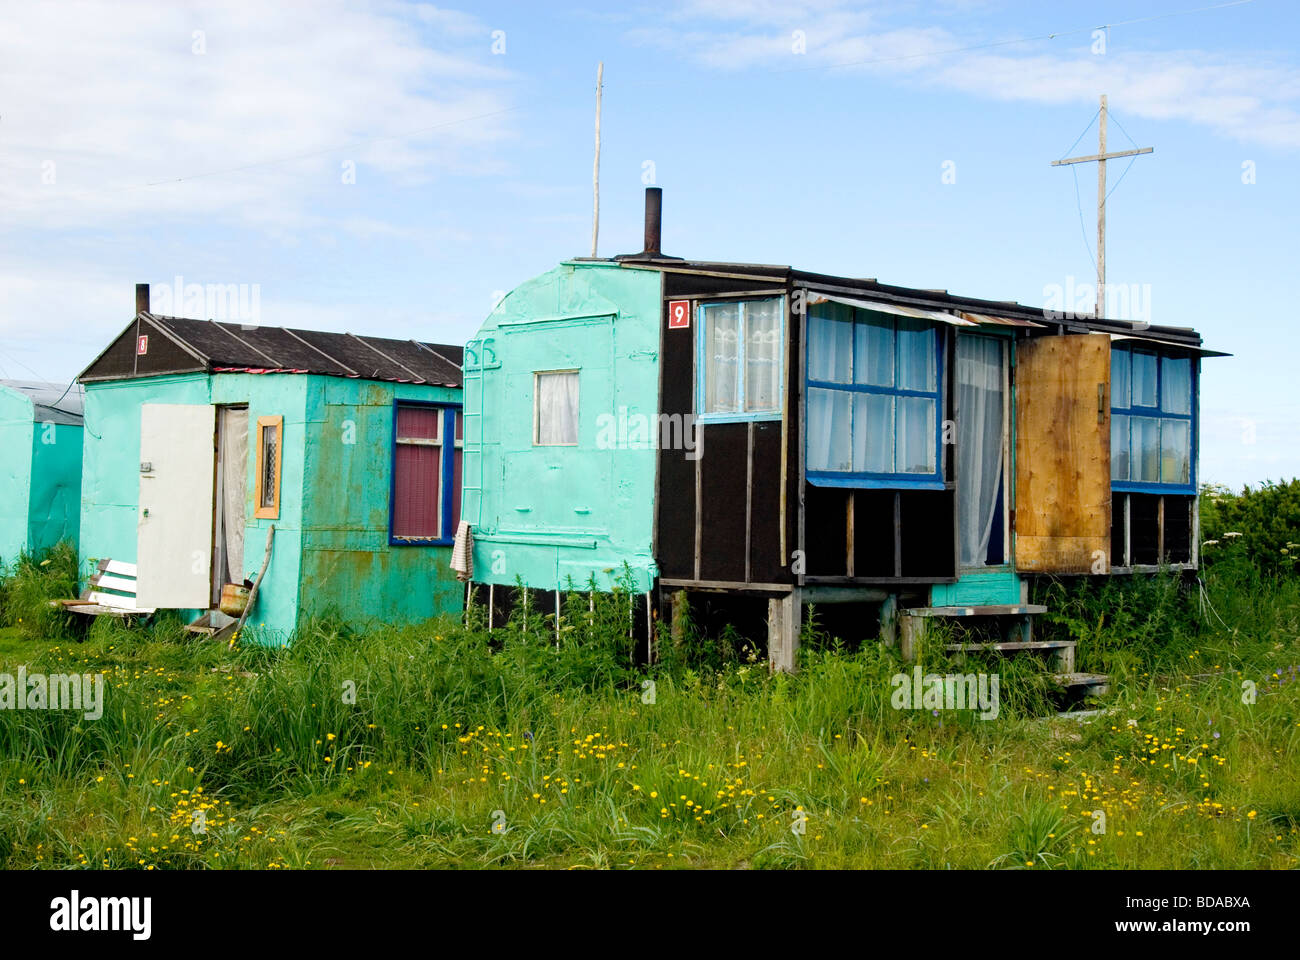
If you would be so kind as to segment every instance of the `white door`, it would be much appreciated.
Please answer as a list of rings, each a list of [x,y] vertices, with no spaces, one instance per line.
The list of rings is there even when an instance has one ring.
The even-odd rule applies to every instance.
[[[137,557],[137,604],[142,607],[181,609],[208,609],[210,602],[213,524],[214,442],[214,407],[207,405],[144,404],[141,409],[140,482]]]

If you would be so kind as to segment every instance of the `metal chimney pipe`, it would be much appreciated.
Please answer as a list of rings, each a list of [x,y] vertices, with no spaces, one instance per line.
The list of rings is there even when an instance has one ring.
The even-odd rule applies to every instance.
[[[643,254],[661,257],[662,188],[655,186],[646,188],[645,200],[644,248]]]
[[[137,283],[135,286],[135,294],[136,310],[137,314],[150,312],[150,285],[146,283]]]

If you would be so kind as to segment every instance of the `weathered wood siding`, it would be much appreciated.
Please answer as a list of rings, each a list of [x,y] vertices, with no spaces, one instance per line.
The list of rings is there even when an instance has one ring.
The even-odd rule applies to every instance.
[[[1021,571],[1045,573],[1108,573],[1111,526],[1110,457],[1110,339],[1099,335],[1041,337],[1019,343],[1017,359],[1016,440],[1016,568]]]

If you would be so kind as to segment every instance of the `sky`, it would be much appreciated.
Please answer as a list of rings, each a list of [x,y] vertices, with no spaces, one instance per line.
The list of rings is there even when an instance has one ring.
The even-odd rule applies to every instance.
[[[68,383],[132,320],[136,282],[152,284],[155,308],[179,284],[244,285],[262,324],[463,344],[502,294],[566,258],[591,254],[595,65],[604,61],[599,255],[640,251],[644,186],[664,188],[663,251],[688,258],[767,263],[1036,306],[1095,279],[1097,164],[1051,167],[1052,159],[1096,153],[1098,95],[1109,95],[1108,150],[1153,146],[1153,154],[1108,163],[1106,272],[1117,317],[1199,329],[1207,346],[1234,354],[1202,363],[1201,480],[1236,487],[1300,475],[1299,334],[1292,300],[1300,222],[1300,10],[1293,0],[1032,2],[988,0],[681,0],[434,5],[387,2],[8,3],[0,7],[0,377]]]

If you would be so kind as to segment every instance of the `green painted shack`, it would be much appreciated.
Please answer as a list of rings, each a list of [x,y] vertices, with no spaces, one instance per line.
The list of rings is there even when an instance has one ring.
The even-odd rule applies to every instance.
[[[66,539],[75,544],[78,536],[82,449],[82,388],[75,383],[67,387],[24,381],[0,381],[0,449],[5,452],[0,464],[0,567],[12,566],[22,552],[37,554]]]
[[[160,316],[150,313],[147,284],[137,286],[137,316],[79,378],[86,388],[86,436],[81,505],[81,558],[84,571],[107,559],[136,565],[135,604],[142,608],[179,609],[211,626],[229,625],[216,610],[223,585],[255,579],[265,560],[269,528],[275,526],[270,560],[249,620],[258,643],[285,643],[303,616],[331,611],[351,622],[408,622],[463,608],[464,590],[448,567],[460,507],[461,347],[428,343]]]
[[[496,595],[518,579],[537,591],[537,608],[553,609],[570,574],[580,587],[591,574],[603,590],[626,562],[646,595],[644,633],[688,595],[766,631],[772,666],[793,670],[801,620],[809,603],[868,638],[879,627],[909,654],[928,617],[966,617],[1001,632],[997,649],[1038,650],[1030,638],[1029,580],[1041,575],[1109,575],[1196,567],[1200,360],[1215,355],[1190,328],[1141,324],[770,265],[677,259],[660,251],[660,193],[647,190],[645,248],[639,255],[569,261],[507,295],[466,348],[466,520],[475,526],[474,579]],[[1072,649],[1058,643],[1064,676],[1072,676]]]
[[[661,278],[657,272],[627,270],[612,262],[573,260],[519,286],[501,301],[465,350],[466,452],[464,474],[465,517],[474,531],[473,573],[498,610],[517,581],[542,592],[539,602],[553,604],[555,591],[568,588],[609,590],[622,578],[635,594],[649,591],[657,576],[652,550],[655,454],[645,429],[656,408]]]

